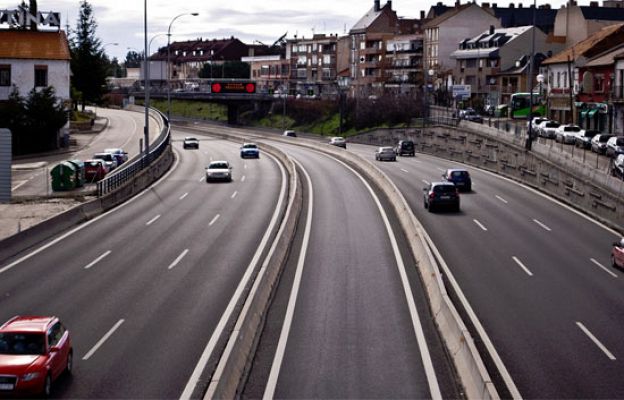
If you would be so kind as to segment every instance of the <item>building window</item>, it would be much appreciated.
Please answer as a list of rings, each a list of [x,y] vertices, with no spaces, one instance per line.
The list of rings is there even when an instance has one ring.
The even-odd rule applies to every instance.
[[[36,65],[34,70],[35,78],[34,76],[35,87],[47,87],[48,85],[48,70],[47,66],[43,65]]]
[[[10,86],[11,84],[11,66],[9,65],[0,65],[0,86]]]

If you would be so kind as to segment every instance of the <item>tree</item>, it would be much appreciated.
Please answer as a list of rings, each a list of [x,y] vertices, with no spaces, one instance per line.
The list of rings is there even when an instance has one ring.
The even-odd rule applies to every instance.
[[[226,61],[223,63],[210,65],[210,63],[204,64],[198,75],[201,78],[223,78],[246,79],[250,79],[250,67],[248,63],[239,61]]]
[[[79,99],[74,99],[75,103],[79,100],[82,105],[83,112],[87,102],[101,103],[102,96],[106,90],[106,79],[108,63],[104,54],[100,40],[95,35],[97,24],[93,16],[93,11],[91,5],[85,0],[80,3],[80,11],[75,31],[70,40],[72,79],[72,85],[76,88],[75,92],[81,94]]]
[[[139,68],[141,65],[143,58],[143,52],[130,51],[126,54],[125,63],[125,67],[128,68]]]

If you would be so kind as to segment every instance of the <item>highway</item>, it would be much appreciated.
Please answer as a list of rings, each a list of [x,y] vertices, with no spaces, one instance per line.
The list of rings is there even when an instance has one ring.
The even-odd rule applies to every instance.
[[[0,266],[0,320],[4,321],[17,314],[58,315],[70,329],[73,338],[75,367],[72,379],[61,379],[53,394],[60,398],[177,398],[191,384],[190,378],[236,289],[255,254],[267,250],[260,247],[261,240],[271,223],[285,179],[282,169],[271,157],[263,156],[257,160],[240,160],[237,144],[214,139],[201,139],[200,150],[182,150],[181,135],[174,135],[174,146],[179,159],[172,171],[157,184],[129,202],[57,239],[48,246],[17,257]],[[206,184],[204,169],[210,159],[228,159],[234,166],[234,182]]]
[[[473,193],[461,194],[461,213],[430,213],[423,208],[422,189],[426,182],[440,180],[444,169],[462,165],[417,153],[415,158],[399,157],[397,162],[377,163],[403,193],[416,216],[421,222],[439,250],[480,320],[507,368],[521,396],[527,398],[624,398],[624,382],[618,378],[624,369],[624,346],[620,338],[620,328],[624,326],[624,292],[622,288],[623,272],[610,267],[610,244],[620,236],[613,232],[532,190],[488,173],[468,167],[473,177]],[[349,150],[374,162],[374,147],[349,144]]]

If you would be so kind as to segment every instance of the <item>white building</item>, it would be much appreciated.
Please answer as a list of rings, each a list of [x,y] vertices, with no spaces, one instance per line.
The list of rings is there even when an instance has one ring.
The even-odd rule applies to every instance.
[[[57,97],[64,101],[70,101],[70,52],[67,37],[63,31],[0,30],[0,101],[7,100],[15,85],[20,95],[25,97],[34,88],[54,87]]]

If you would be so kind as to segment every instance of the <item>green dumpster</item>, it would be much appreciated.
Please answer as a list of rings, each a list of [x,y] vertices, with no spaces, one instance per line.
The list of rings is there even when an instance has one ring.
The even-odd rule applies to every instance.
[[[76,186],[76,167],[71,162],[64,161],[53,167],[50,173],[52,180],[52,189],[55,191],[69,190],[73,190]]]
[[[76,168],[76,187],[81,187],[84,185],[85,181],[85,165],[83,161],[81,160],[68,160],[68,162],[72,163]]]

